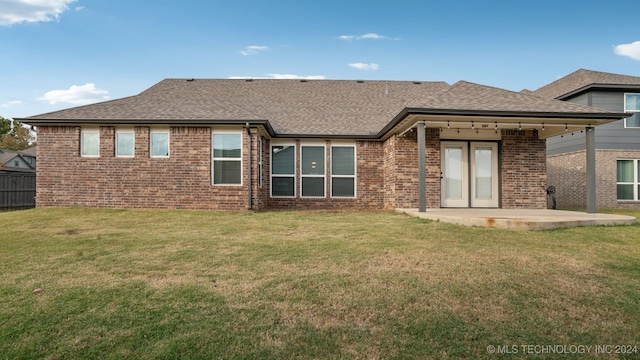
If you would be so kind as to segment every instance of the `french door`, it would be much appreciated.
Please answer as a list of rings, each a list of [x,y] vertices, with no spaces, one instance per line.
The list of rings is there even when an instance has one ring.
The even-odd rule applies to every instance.
[[[441,207],[498,207],[499,203],[498,172],[498,148],[497,143],[491,142],[441,142],[441,149]]]

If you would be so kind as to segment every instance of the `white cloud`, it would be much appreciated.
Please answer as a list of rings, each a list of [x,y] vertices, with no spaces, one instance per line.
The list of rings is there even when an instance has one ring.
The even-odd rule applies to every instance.
[[[79,85],[72,85],[68,90],[52,90],[48,92],[43,96],[37,99],[39,100],[47,102],[52,105],[59,103],[66,103],[76,105],[83,105],[107,100],[111,97],[108,96],[109,92],[105,90],[97,88],[95,84],[91,83],[86,83],[88,84],[77,86]]]
[[[377,70],[379,69],[379,65],[375,63],[365,64],[367,63],[350,63],[352,64],[348,64],[348,66],[359,70]]]
[[[338,36],[339,39],[347,41],[356,40],[376,40],[385,39],[389,38],[387,36],[379,35],[375,33],[366,33],[368,34],[358,35],[344,35]]]
[[[636,41],[629,44],[621,44],[614,47],[615,54],[622,56],[626,56],[638,61],[640,61],[640,41]]]
[[[258,53],[259,52],[270,50],[268,46],[262,46],[252,45],[251,46],[247,46],[244,50],[240,51],[241,54],[245,56],[253,55]]]
[[[0,104],[0,107],[5,108],[11,107],[13,106],[22,105],[26,103],[20,100],[12,100],[14,101],[5,102],[7,103]]]
[[[47,22],[57,19],[64,11],[68,10],[68,5],[78,0],[0,0],[0,25],[6,26],[26,22]]]

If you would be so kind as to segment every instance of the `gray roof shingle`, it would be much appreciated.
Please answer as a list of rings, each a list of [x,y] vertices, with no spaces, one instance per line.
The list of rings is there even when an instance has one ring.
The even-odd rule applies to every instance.
[[[226,79],[166,79],[137,95],[105,102],[72,108],[22,119],[25,123],[61,122],[75,120],[108,121],[173,121],[186,124],[199,121],[268,121],[277,135],[356,135],[367,136],[378,133],[406,108],[509,112],[602,114],[606,111],[547,98],[461,81],[451,86],[442,82],[324,80]]]

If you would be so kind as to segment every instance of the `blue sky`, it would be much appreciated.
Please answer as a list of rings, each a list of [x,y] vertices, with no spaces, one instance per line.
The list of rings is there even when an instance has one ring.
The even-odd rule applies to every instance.
[[[450,84],[464,80],[511,90],[534,89],[581,68],[640,76],[640,32],[632,16],[637,10],[637,0],[596,1],[542,0],[421,0],[280,0],[179,1],[159,0],[0,0],[0,117],[23,117],[94,102],[134,95],[165,78],[298,77],[333,79],[362,79],[444,81]]]

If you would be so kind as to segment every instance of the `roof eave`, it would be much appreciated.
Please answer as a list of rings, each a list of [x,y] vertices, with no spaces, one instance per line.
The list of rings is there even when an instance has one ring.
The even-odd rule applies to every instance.
[[[594,84],[590,84],[574,90],[565,94],[556,97],[555,99],[560,100],[565,100],[570,98],[581,94],[591,90],[601,90],[618,91],[633,90],[640,91],[640,84],[635,85],[633,84],[612,84],[596,83]]]
[[[405,108],[377,134],[377,138],[385,140],[395,128],[412,115],[467,117],[471,119],[476,118],[485,118],[489,117],[493,118],[528,119],[534,118],[539,119],[567,119],[565,120],[591,119],[600,123],[611,122],[634,115],[630,113],[598,112],[540,112],[518,111],[473,110],[444,109]]]
[[[268,120],[260,119],[236,119],[232,120],[210,119],[182,119],[178,120],[174,119],[58,119],[36,118],[16,118],[16,120],[29,125],[44,125],[75,126],[83,124],[94,125],[108,124],[119,125],[165,125],[186,126],[195,125],[200,126],[223,125],[245,125],[248,123],[254,126],[263,126],[270,136],[277,136]]]

